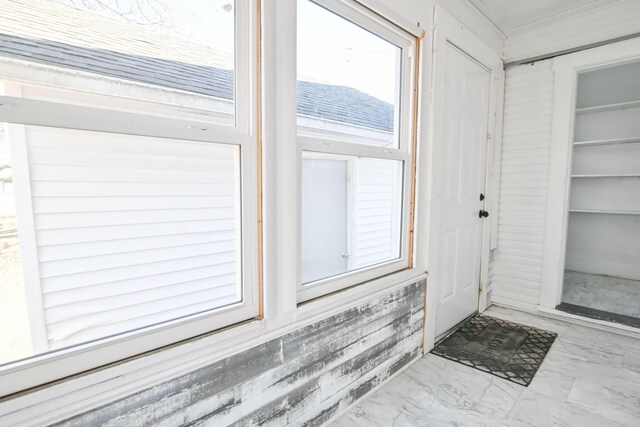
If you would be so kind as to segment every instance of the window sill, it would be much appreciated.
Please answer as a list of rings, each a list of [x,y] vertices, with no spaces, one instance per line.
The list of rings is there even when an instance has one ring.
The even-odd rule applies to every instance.
[[[13,425],[23,423],[50,424],[133,393],[139,390],[198,369],[236,353],[243,351],[338,313],[376,297],[393,291],[426,278],[427,273],[420,273],[414,270],[405,270],[299,305],[295,312],[295,320],[279,326],[269,327],[265,320],[254,320],[232,326],[201,336],[64,379],[53,383],[12,395],[0,399],[0,424]]]
[[[343,311],[364,301],[400,288],[427,278],[427,273],[423,273],[419,272],[414,269],[406,269],[372,280],[305,302],[299,303],[296,318],[297,321],[312,319],[316,317],[327,317],[339,312]]]
[[[254,346],[264,331],[264,320],[252,320],[214,331],[205,336],[196,337],[75,375],[47,384],[0,398],[0,425],[14,425],[26,422],[42,425],[49,424],[132,393],[142,388],[192,371],[228,356]]]

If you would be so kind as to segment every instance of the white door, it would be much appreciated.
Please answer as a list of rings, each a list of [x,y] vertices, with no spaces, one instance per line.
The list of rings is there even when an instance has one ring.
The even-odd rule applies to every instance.
[[[307,283],[344,273],[348,270],[348,240],[347,236],[348,222],[348,166],[347,161],[324,159],[303,159],[302,176],[302,241],[301,247],[302,269],[301,273],[302,283]]]
[[[440,216],[439,244],[438,289],[436,316],[436,336],[441,336],[478,309],[482,230],[484,218],[479,215],[484,206],[480,196],[484,192],[490,79],[490,72],[453,45],[447,42],[445,58],[445,80],[446,84],[444,117],[443,160],[442,201]]]

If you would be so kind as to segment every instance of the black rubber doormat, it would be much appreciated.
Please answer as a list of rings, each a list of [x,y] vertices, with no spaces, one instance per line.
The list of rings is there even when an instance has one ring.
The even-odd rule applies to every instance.
[[[529,385],[557,336],[555,333],[483,315],[475,315],[456,331],[441,342],[433,349],[431,353],[460,363],[525,386]]]

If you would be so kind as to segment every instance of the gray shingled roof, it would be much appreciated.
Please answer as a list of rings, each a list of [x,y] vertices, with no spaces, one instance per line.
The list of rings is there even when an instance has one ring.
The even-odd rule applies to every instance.
[[[148,57],[121,53],[102,49],[91,49],[53,41],[29,39],[10,35],[0,34],[0,51],[3,55],[45,64],[59,66],[163,87],[181,90],[224,99],[233,99],[233,72],[229,70]]]
[[[233,99],[234,87],[233,82],[234,76],[232,71],[208,66],[122,53],[108,50],[81,47],[55,41],[30,39],[13,35],[0,34],[0,51],[3,55],[45,64],[59,66],[179,90],[230,100]],[[299,114],[389,132],[393,132],[393,105],[352,88],[302,81],[298,81],[297,109]]]
[[[297,110],[298,114],[330,120],[393,133],[394,110],[393,105],[357,90],[349,87],[324,84],[301,81],[297,81]]]

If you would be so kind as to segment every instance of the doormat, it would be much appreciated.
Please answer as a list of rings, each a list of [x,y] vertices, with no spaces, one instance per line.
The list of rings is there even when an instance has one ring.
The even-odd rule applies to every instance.
[[[464,324],[460,328],[437,345],[431,353],[477,369],[524,386],[529,385],[557,336],[555,333],[483,315],[476,315]]]

